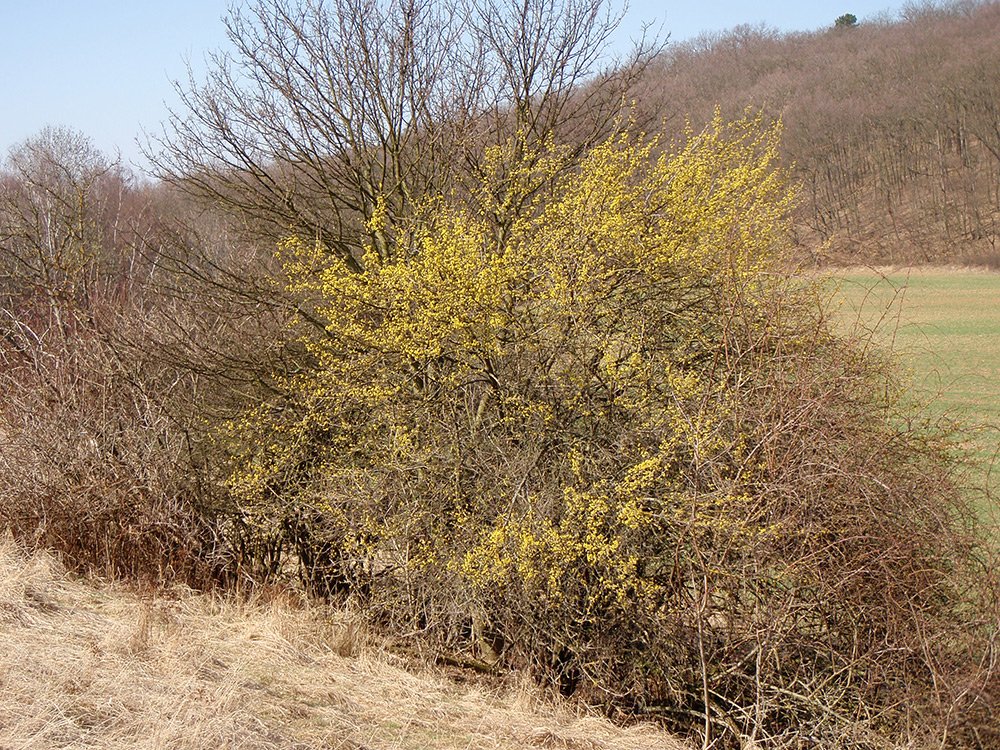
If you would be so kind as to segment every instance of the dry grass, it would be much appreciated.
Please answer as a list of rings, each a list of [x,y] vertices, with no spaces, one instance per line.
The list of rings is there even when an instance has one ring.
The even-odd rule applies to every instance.
[[[172,748],[331,748],[370,749],[576,748],[590,750],[636,748],[684,749],[678,740],[651,727],[618,728],[601,719],[582,715],[569,707],[544,704],[526,687],[498,690],[454,683],[439,675],[407,672],[395,659],[363,640],[345,615],[281,599],[247,604],[183,592],[148,596],[67,576],[50,555],[25,555],[10,538],[0,538],[0,735],[0,748]]]

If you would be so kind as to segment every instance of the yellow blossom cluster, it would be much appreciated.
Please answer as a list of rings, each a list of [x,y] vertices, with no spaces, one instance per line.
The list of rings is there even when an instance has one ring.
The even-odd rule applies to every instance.
[[[626,132],[617,134],[570,167],[567,150],[547,141],[532,147],[514,141],[486,152],[482,185],[469,193],[427,197],[407,225],[394,227],[394,252],[368,251],[358,272],[315,242],[291,236],[278,249],[292,290],[324,328],[302,338],[310,365],[286,383],[286,401],[248,413],[232,431],[247,447],[231,478],[231,488],[268,523],[289,509],[307,507],[317,536],[366,574],[411,600],[432,591],[476,612],[530,601],[586,619],[588,612],[662,606],[672,579],[667,571],[679,550],[705,545],[752,545],[771,530],[752,505],[753,470],[741,465],[742,436],[735,426],[724,342],[737,321],[755,315],[753,301],[780,238],[791,195],[777,166],[778,129],[754,117],[727,124],[717,117],[709,127],[672,145]]]

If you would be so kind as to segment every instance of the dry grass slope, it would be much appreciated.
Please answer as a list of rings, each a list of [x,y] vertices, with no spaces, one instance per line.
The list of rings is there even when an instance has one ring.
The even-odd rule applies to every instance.
[[[602,719],[580,715],[566,706],[545,705],[526,688],[495,692],[482,687],[457,685],[438,675],[407,672],[390,656],[362,640],[346,618],[331,611],[279,602],[238,603],[189,593],[149,596],[69,578],[50,555],[25,555],[10,538],[0,538],[0,695],[0,748],[102,748],[198,748],[317,748],[369,749],[576,748],[590,750],[638,748],[684,749],[678,740],[650,727],[617,728]]]

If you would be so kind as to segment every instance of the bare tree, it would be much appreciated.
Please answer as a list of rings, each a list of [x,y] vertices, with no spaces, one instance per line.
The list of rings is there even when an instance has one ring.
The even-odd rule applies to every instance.
[[[122,295],[129,269],[137,260],[132,234],[143,207],[129,175],[118,163],[104,156],[80,133],[62,128],[47,128],[12,150],[0,174],[0,285],[6,327],[17,321],[22,328],[30,324],[68,334],[72,318],[83,309],[92,314],[98,302]]]
[[[234,53],[214,56],[207,82],[179,86],[184,108],[172,114],[164,136],[151,144],[148,155],[160,177],[232,214],[254,236],[270,239],[289,233],[315,238],[359,270],[365,236],[384,255],[393,246],[386,234],[421,195],[460,189],[477,172],[485,146],[507,142],[515,134],[529,143],[558,133],[584,148],[602,135],[623,112],[631,85],[658,50],[658,42],[638,41],[627,60],[610,60],[604,52],[622,16],[601,0],[322,0],[256,0],[245,10],[235,10],[225,22]],[[377,211],[387,219],[377,231],[365,226]]]

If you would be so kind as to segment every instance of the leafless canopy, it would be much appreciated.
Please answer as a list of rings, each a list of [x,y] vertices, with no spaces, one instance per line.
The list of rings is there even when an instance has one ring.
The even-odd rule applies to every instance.
[[[598,0],[279,0],[256,0],[245,10],[235,10],[226,22],[233,52],[213,56],[207,82],[178,86],[184,106],[172,114],[164,136],[149,146],[149,155],[159,176],[230,212],[253,235],[270,239],[291,232],[317,239],[359,269],[364,223],[381,203],[390,221],[406,213],[418,196],[460,189],[467,178],[476,175],[483,149],[518,133],[530,141],[556,134],[584,147],[605,133],[627,103],[627,91],[659,48],[659,42],[638,41],[627,59],[610,59],[605,51],[622,15]],[[380,252],[389,252],[386,236],[370,237]]]
[[[100,154],[86,137],[70,129],[48,128],[12,149],[0,172],[0,335],[19,350],[25,348],[21,337],[37,338],[46,327],[65,335],[71,327],[72,310],[79,306],[95,306],[98,301],[121,296],[126,272],[134,269],[135,253],[128,247],[133,221],[141,211],[127,174],[120,165]]]

